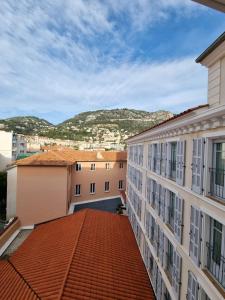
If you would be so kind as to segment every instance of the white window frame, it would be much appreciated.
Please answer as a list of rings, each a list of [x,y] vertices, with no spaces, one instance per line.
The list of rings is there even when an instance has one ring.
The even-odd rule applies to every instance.
[[[76,163],[75,166],[75,170],[77,171],[81,171],[82,169],[81,163]]]
[[[123,190],[124,188],[124,180],[119,180],[118,188],[119,190]]]
[[[104,186],[105,188],[105,192],[109,192],[110,190],[110,182],[109,181],[105,181],[105,185]]]
[[[119,168],[122,169],[124,165],[123,166],[123,162],[120,162],[119,164]]]
[[[91,163],[91,168],[90,169],[91,171],[95,171],[96,169],[96,164],[95,163]]]
[[[81,194],[81,184],[76,184],[75,186],[75,190],[74,193],[75,191],[74,196],[80,196]],[[79,191],[79,193],[77,193],[77,192],[77,187]]]
[[[95,194],[96,190],[96,184],[94,183],[90,183],[90,194]]]

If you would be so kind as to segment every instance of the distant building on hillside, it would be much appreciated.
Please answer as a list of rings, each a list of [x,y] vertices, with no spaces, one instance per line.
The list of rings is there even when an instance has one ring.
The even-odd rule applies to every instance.
[[[75,204],[119,197],[126,187],[126,162],[127,156],[126,152],[98,151],[76,151],[68,148],[68,149],[44,152],[18,161],[8,169],[7,213],[7,218],[18,216],[23,226],[32,225],[67,215],[69,212],[73,212]]]
[[[24,155],[27,151],[27,146],[26,141],[24,135],[11,132],[7,132],[2,130],[0,130],[0,170],[4,170],[8,164],[17,159],[20,155]]]

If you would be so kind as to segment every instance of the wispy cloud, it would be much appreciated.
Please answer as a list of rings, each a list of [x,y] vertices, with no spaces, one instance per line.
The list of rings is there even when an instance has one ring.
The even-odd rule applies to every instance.
[[[66,116],[82,111],[104,107],[133,107],[151,110],[164,108],[173,110],[178,110],[196,103],[206,101],[205,95],[206,79],[203,70],[193,62],[193,57],[188,56],[176,60],[154,61],[140,57],[133,59],[133,49],[127,41],[132,35],[145,30],[158,22],[162,22],[175,15],[188,17],[196,13],[196,6],[190,0],[135,0],[131,1],[107,0],[93,0],[89,1],[79,0],[54,0],[42,1],[22,0],[18,1],[10,0],[2,0],[0,8],[0,105],[1,117],[5,112],[15,114],[18,110],[28,114],[31,112],[48,115],[51,121],[51,111],[61,113],[61,121]]]

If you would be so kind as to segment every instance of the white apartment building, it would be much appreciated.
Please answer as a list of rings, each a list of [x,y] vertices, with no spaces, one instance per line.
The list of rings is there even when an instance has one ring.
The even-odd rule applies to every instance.
[[[225,298],[225,32],[195,61],[208,68],[208,104],[190,109],[166,121],[127,140],[128,147],[127,202],[128,215],[153,286],[157,299],[220,300]]]
[[[8,164],[17,159],[18,155],[23,154],[27,152],[27,146],[24,135],[18,134],[11,132],[5,132],[7,131],[0,130],[0,171],[4,170]]]

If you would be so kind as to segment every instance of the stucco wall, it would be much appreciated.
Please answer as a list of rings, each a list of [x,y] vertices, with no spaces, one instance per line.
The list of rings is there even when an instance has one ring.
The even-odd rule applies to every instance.
[[[71,198],[73,202],[78,202],[83,201],[94,200],[100,198],[104,198],[119,195],[120,191],[118,188],[119,180],[124,180],[124,190],[126,186],[126,162],[123,163],[123,168],[119,168],[119,162],[110,162],[110,168],[108,171],[105,166],[106,162],[92,162],[93,163],[95,163],[95,170],[90,170],[91,166],[91,162],[82,162],[81,163],[82,167],[81,171],[76,171],[74,165],[72,173],[72,196]],[[81,195],[76,197],[74,192],[76,184],[81,184]],[[90,183],[96,183],[96,194],[90,194]],[[110,182],[110,188],[109,192],[105,192],[105,184],[106,180]]]
[[[35,224],[66,215],[67,211],[67,199],[68,201],[67,192],[68,187],[67,184],[67,167],[44,167],[34,166],[36,167],[28,166],[18,166],[17,193],[17,201],[16,214],[20,219],[22,226],[25,226]]]
[[[15,166],[7,171],[7,219],[9,219],[12,217],[16,216],[16,206],[17,188],[17,169]]]

